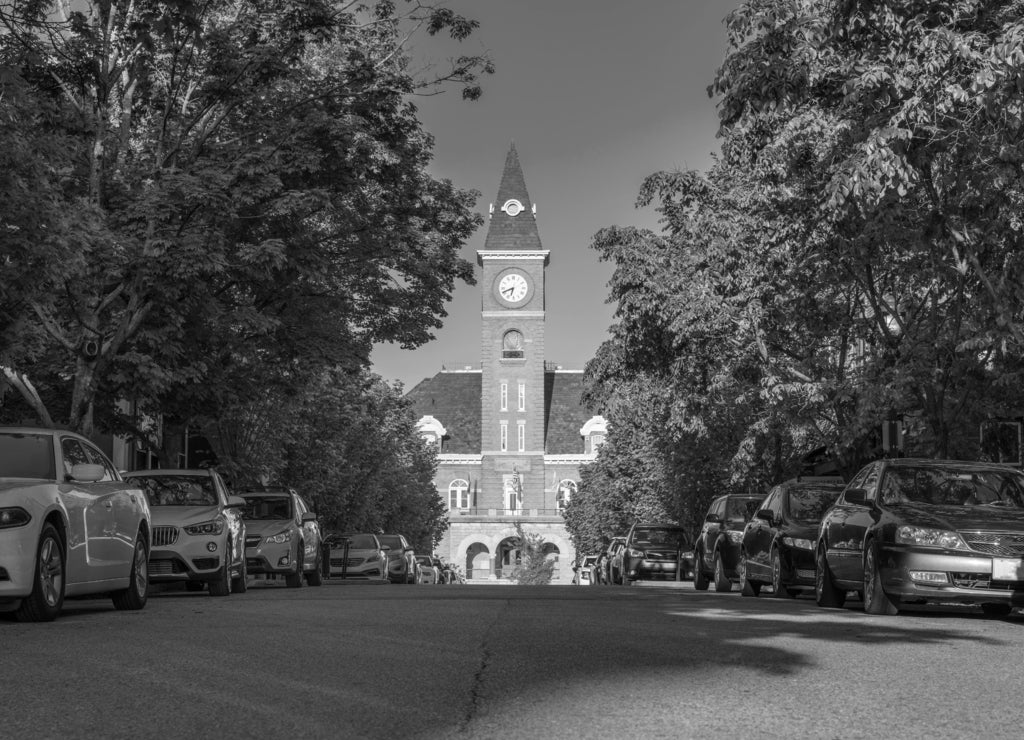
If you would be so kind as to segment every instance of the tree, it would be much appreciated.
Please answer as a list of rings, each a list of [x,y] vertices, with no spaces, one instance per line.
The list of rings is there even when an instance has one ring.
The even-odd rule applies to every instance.
[[[432,80],[414,80],[407,71],[404,46],[414,29],[466,38],[476,24],[440,6],[411,2],[358,6],[325,2],[144,2],[14,3],[0,10],[0,65],[16,71],[20,91],[48,115],[17,119],[60,144],[31,188],[15,194],[12,213],[43,194],[63,216],[47,233],[20,231],[3,249],[13,271],[28,271],[33,253],[47,256],[29,291],[4,300],[4,311],[30,312],[35,323],[16,337],[4,326],[5,363],[17,377],[71,377],[71,398],[61,421],[88,434],[99,412],[106,426],[123,420],[108,412],[118,398],[134,398],[149,411],[176,403],[172,413],[185,422],[210,408],[238,365],[273,367],[280,383],[296,376],[295,365],[324,368],[346,360],[363,365],[375,340],[421,345],[439,325],[456,279],[472,281],[472,268],[457,252],[481,219],[469,211],[476,196],[426,174],[432,141],[420,127],[410,96],[419,86],[446,81],[463,84],[465,97],[479,96],[478,74],[492,70],[485,57],[465,57]]]
[[[521,556],[520,562],[512,572],[509,580],[518,585],[546,585],[550,583],[554,570],[554,561],[547,557],[544,547],[545,543],[542,535],[536,532],[526,533],[518,520],[515,525],[517,536],[516,547],[520,550]]]

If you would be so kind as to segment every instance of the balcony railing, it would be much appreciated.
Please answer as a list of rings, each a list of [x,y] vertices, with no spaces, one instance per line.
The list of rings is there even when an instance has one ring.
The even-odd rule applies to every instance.
[[[449,512],[450,520],[462,516],[485,517],[493,518],[497,517],[506,518],[525,518],[559,517],[563,514],[561,509],[554,508],[548,509],[526,508],[517,510],[498,508],[468,507],[470,508],[452,508]]]

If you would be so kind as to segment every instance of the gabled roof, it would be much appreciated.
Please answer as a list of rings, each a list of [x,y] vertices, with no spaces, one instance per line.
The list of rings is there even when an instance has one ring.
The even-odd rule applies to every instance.
[[[541,250],[542,247],[533,210],[533,205],[528,194],[523,173],[514,144],[512,144],[507,155],[496,202],[492,204],[492,211],[483,251]],[[513,215],[503,209],[506,203],[513,200],[518,201],[523,209]]]

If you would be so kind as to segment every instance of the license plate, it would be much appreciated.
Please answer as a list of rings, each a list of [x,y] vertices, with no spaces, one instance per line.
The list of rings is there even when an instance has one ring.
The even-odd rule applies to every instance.
[[[992,563],[992,580],[1001,581],[1024,581],[1024,560],[1019,559],[997,558],[993,558]]]

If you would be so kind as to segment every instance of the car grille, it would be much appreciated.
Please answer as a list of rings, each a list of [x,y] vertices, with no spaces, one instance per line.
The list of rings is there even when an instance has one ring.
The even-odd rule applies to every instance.
[[[809,569],[796,569],[795,572],[798,578],[813,580],[815,579],[816,574],[815,570]]]
[[[974,589],[1013,591],[1024,590],[1024,582],[992,581],[990,573],[969,573],[951,572],[949,575],[954,585],[961,588]]]
[[[993,532],[961,532],[962,536],[969,547],[976,551],[1000,557],[1024,557],[1024,534]]]
[[[644,551],[644,559],[649,560],[665,560],[676,561],[677,557],[675,552]]]
[[[330,558],[330,565],[333,567],[352,567],[361,565],[365,562],[365,558]]]
[[[245,539],[245,543],[246,547],[255,547],[259,545],[261,541],[261,537],[258,535],[247,535]]]
[[[151,559],[148,564],[148,571],[151,576],[175,575],[187,572],[182,563],[175,559]]]
[[[155,526],[153,529],[152,541],[154,546],[160,547],[174,545],[178,537],[178,528],[173,526]]]

